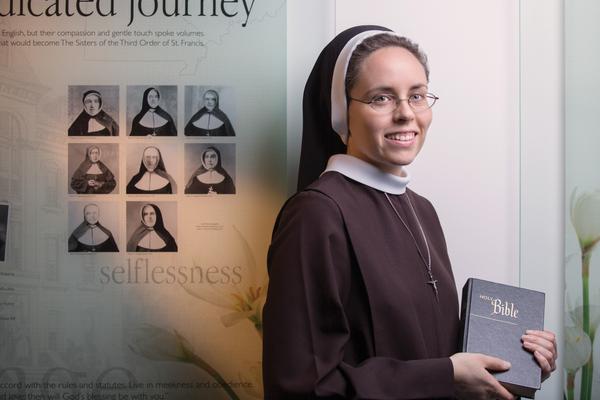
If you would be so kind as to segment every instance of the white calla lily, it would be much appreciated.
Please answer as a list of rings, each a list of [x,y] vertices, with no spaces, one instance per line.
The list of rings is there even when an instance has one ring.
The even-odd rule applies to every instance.
[[[600,190],[596,190],[592,192],[584,192],[578,195],[576,190],[574,190],[571,197],[571,221],[577,235],[581,249],[584,254],[591,251],[600,241]]]
[[[588,362],[592,349],[592,344],[588,335],[578,326],[572,326],[568,327],[565,327],[565,344],[566,348],[564,354],[564,363],[565,369],[570,372],[575,372]]]

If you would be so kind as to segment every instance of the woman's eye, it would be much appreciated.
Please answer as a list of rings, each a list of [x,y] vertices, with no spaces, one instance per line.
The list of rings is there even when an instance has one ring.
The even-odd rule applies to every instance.
[[[384,104],[393,101],[394,99],[392,96],[388,95],[378,95],[374,97],[373,97],[371,101],[372,103],[379,104]]]

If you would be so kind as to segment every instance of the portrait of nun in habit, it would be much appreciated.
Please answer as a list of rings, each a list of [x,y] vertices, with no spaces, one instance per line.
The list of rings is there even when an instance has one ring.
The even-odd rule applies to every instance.
[[[142,107],[140,112],[133,118],[130,136],[177,136],[177,130],[173,119],[170,114],[159,105],[161,99],[160,92],[155,87],[150,87],[145,90],[142,97]]]
[[[100,222],[100,210],[97,204],[91,203],[84,206],[83,211],[83,220],[79,226],[73,231],[68,240],[68,248],[69,252],[118,252],[119,250],[115,240],[111,231],[105,227]]]
[[[103,102],[101,93],[96,90],[89,90],[84,92],[82,97],[83,109],[68,129],[68,136],[119,136],[119,128],[117,122],[107,113],[103,109]]]
[[[126,190],[126,194],[171,194],[176,193],[176,185],[175,181],[167,171],[160,151],[157,147],[149,146],[144,149],[138,172],[131,178],[127,185]]]
[[[267,257],[269,288],[263,312],[263,371],[265,399],[407,399],[516,400],[514,396],[491,373],[511,369],[510,363],[497,357],[459,351],[459,304],[455,282],[442,227],[432,202],[410,189],[411,176],[408,167],[421,152],[433,117],[433,107],[440,99],[429,91],[429,67],[426,55],[416,43],[382,26],[356,26],[340,32],[320,53],[306,83],[303,102],[302,143],[298,176],[298,192],[284,204],[276,220]],[[550,331],[528,330],[520,337],[522,346],[541,367],[542,381],[556,369],[556,335]]]
[[[72,175],[70,186],[77,194],[107,194],[112,192],[116,188],[116,183],[114,175],[106,165],[101,161],[102,153],[100,146],[96,145],[90,145],[85,152],[85,158]]]
[[[165,227],[161,210],[156,204],[147,203],[142,205],[139,211],[139,216],[140,222],[139,226],[135,229],[127,243],[127,252],[177,252],[178,249],[176,241],[172,235]]]
[[[209,146],[200,154],[200,161],[201,165],[194,171],[189,179],[185,188],[185,194],[235,194],[236,189],[232,178],[223,167],[221,153],[216,146]]]
[[[204,92],[200,106],[200,110],[193,115],[185,126],[184,132],[186,136],[235,136],[235,131],[228,117],[220,108],[219,93],[215,90],[209,89]]]

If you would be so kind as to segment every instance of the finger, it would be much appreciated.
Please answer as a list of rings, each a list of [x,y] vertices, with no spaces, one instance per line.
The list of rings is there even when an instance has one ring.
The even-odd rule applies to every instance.
[[[496,357],[480,354],[480,359],[486,369],[496,371],[500,371],[507,370],[512,366],[509,362]]]
[[[495,393],[493,393],[494,397],[503,400],[514,400],[515,396],[512,394],[505,388],[494,378],[489,382],[492,386]]]
[[[553,341],[549,340],[544,337],[535,335],[530,335],[526,334],[521,337],[522,341],[525,342],[529,342],[533,343],[538,344],[549,350],[553,352],[556,347],[555,343]]]
[[[544,339],[541,339],[532,341],[528,339],[524,338],[523,341],[523,347],[527,350],[531,352],[537,350],[541,352],[549,361],[554,362],[557,360],[557,351],[555,346],[551,343]]]
[[[523,345],[524,348],[532,353],[536,351],[540,353],[541,353],[541,355],[547,359],[550,364],[553,364],[555,360],[555,355],[552,351],[547,349],[540,345],[534,343],[528,342],[524,342]]]
[[[549,331],[531,330],[526,330],[525,334],[540,336],[551,342],[556,343],[556,336],[553,332]]]
[[[540,352],[536,351],[535,350],[534,355],[534,356],[536,360],[540,366],[543,372],[548,372],[548,373],[553,371],[554,369],[552,365],[549,362]]]

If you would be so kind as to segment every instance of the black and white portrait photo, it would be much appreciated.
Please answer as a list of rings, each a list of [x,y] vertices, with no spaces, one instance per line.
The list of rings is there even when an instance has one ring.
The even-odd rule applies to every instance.
[[[9,203],[0,203],[0,263],[4,263],[7,258],[7,243],[8,235],[9,213]]]
[[[177,252],[178,248],[176,240],[177,224],[177,202],[127,202],[127,252]]]
[[[156,146],[138,145],[129,145],[127,148],[127,173],[128,183],[126,189],[127,194],[176,194],[176,183],[172,176],[177,169],[176,164],[178,157],[176,145],[172,144],[161,144],[160,147]]]
[[[177,86],[127,86],[127,126],[131,127],[129,133],[130,136],[177,136],[177,130],[175,121],[177,114]]]
[[[70,181],[69,188],[69,193],[84,194],[103,194],[118,193],[117,184],[116,180],[119,175],[119,167],[118,144],[108,143],[95,144],[87,143],[70,143],[68,146],[68,161]]]
[[[69,86],[69,102],[68,106],[69,114],[69,120],[72,121],[68,131],[69,136],[119,136],[118,118],[119,112],[119,86]]]
[[[235,181],[235,144],[226,143],[210,144],[185,144],[185,174],[187,181],[184,194],[236,194]]]
[[[186,136],[235,136],[235,131],[232,124],[231,119],[235,104],[234,103],[233,89],[228,87],[186,86],[185,91],[185,116],[187,121],[184,132]]]
[[[69,225],[71,233],[68,239],[68,251],[72,253],[81,252],[119,252],[117,236],[118,232],[118,220],[119,220],[117,203],[111,202],[69,202]]]

